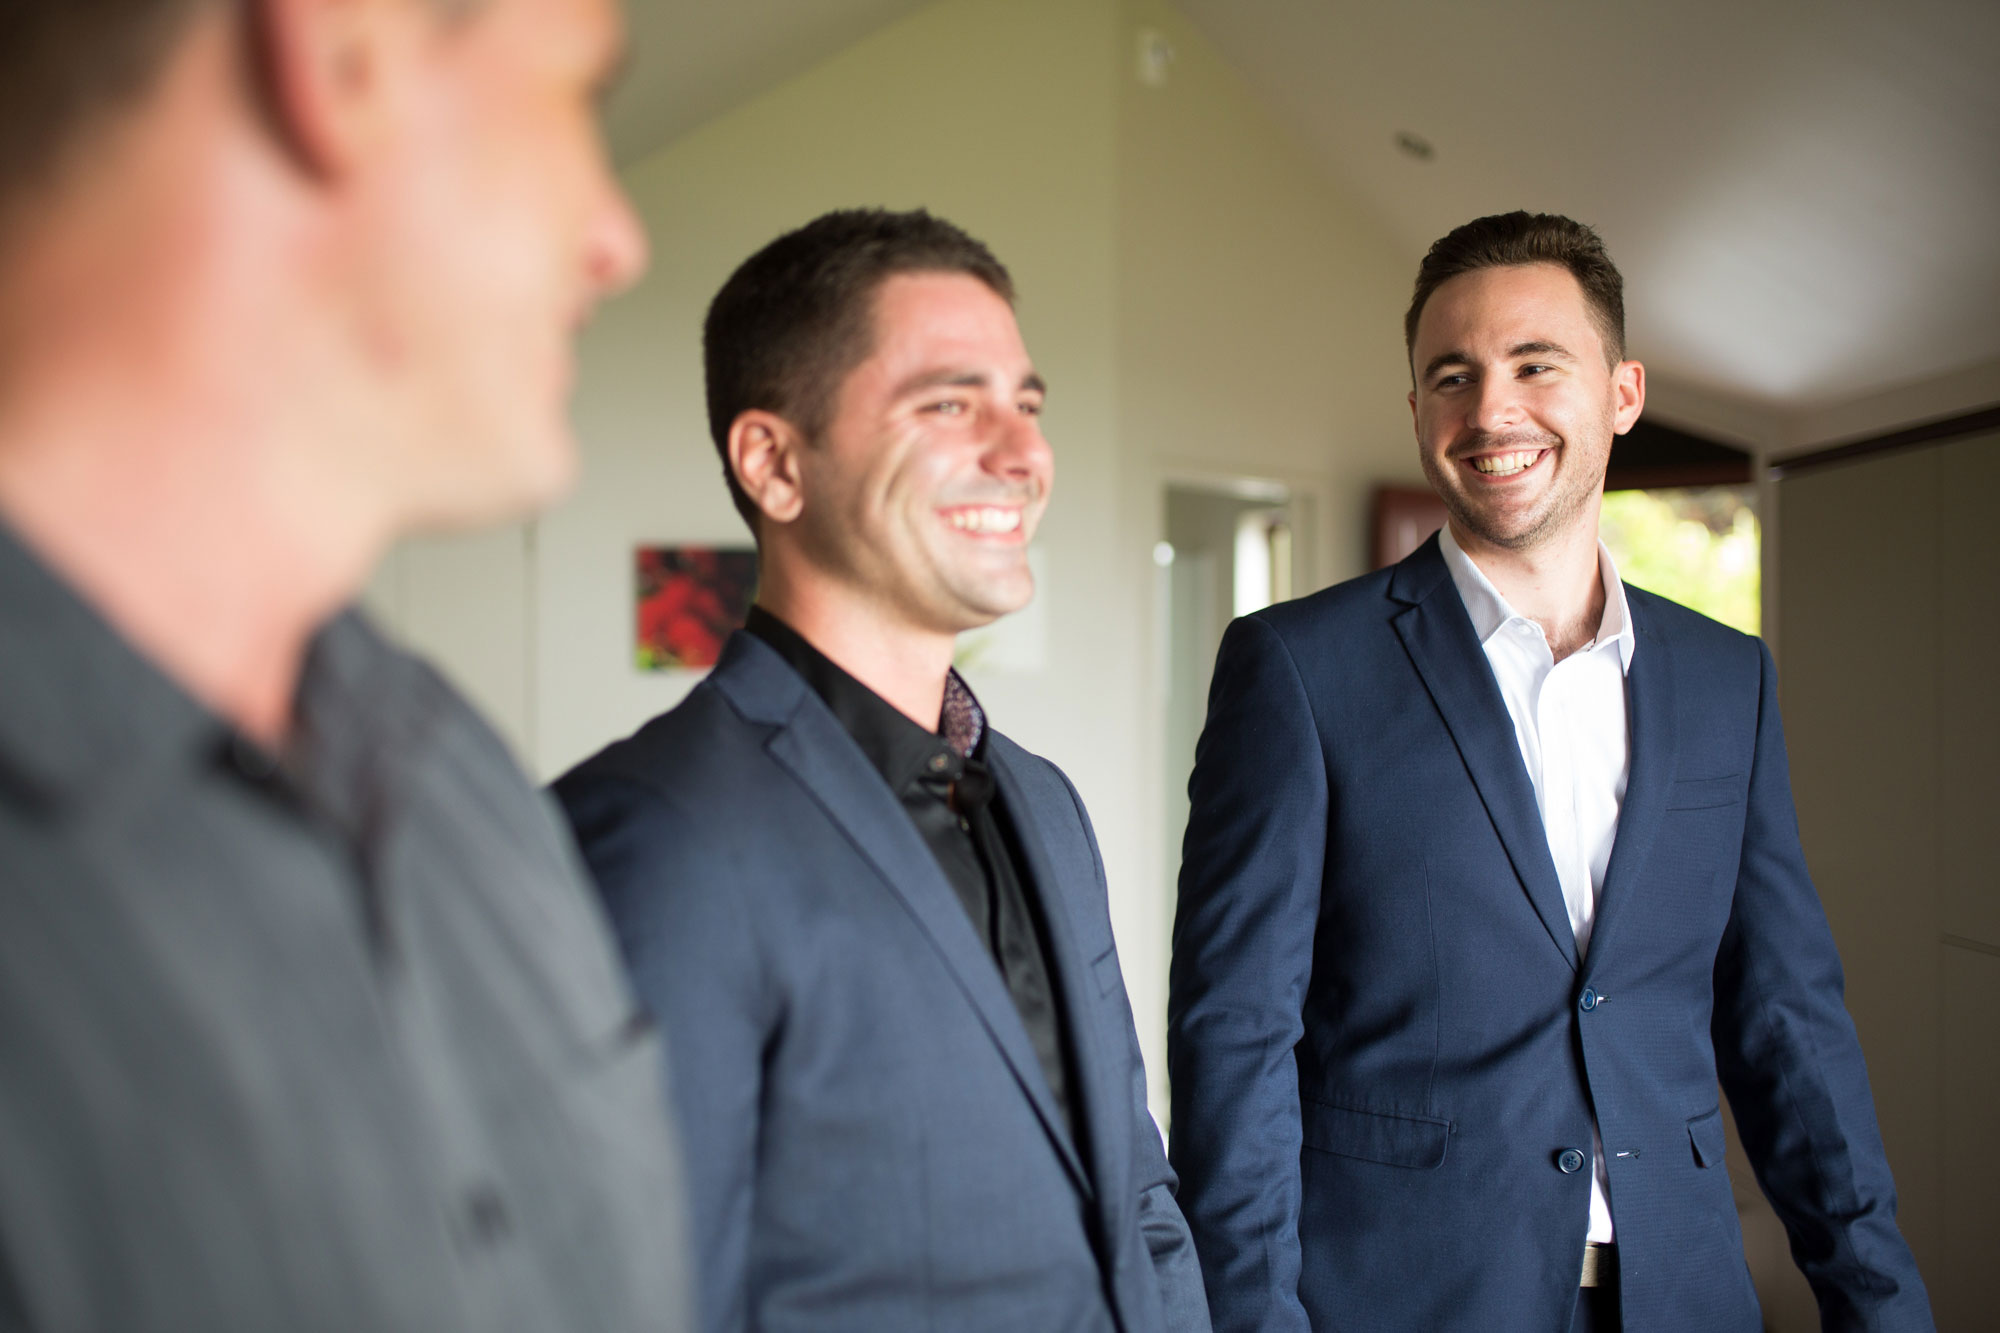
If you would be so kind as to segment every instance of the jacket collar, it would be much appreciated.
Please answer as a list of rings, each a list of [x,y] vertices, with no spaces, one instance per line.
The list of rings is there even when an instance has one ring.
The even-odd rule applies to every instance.
[[[1456,588],[1435,535],[1392,571],[1387,595],[1405,606],[1394,618],[1395,629],[1450,732],[1526,894],[1556,948],[1573,970],[1581,966],[1538,807],[1505,706],[1467,607]],[[1632,740],[1630,776],[1592,938],[1591,961],[1600,960],[1624,917],[1659,827],[1676,772],[1678,731],[1675,671],[1671,641],[1647,600],[1622,589],[1635,642],[1627,675],[1628,724]]]
[[[51,818],[87,800],[116,799],[121,793],[157,780],[205,748],[220,744],[227,731],[222,722],[157,668],[33,554],[8,526],[0,522],[0,675],[9,696],[0,711],[0,771]]]
[[[1091,1194],[1090,1178],[1066,1130],[1011,996],[935,859],[895,795],[835,716],[774,648],[740,630],[732,635],[708,681],[746,721],[772,728],[764,747],[776,762],[787,770],[874,870],[938,954],[1034,1108],[1080,1192]],[[1032,890],[1042,893],[1047,866],[1030,851]],[[1064,985],[1074,985],[1067,955],[1059,967]]]

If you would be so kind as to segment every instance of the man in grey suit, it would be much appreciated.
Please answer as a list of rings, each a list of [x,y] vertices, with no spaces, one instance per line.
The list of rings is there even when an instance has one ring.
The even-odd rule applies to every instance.
[[[1060,771],[996,733],[952,665],[955,635],[1022,607],[1033,593],[1026,547],[1048,500],[1053,458],[1037,424],[1044,391],[1015,326],[1010,277],[983,245],[927,213],[831,213],[769,245],[737,270],[710,307],[705,341],[711,426],[734,498],[760,543],[758,605],[709,678],[681,705],[558,782],[643,997],[663,1020],[677,1061],[671,1087],[685,1129],[706,1328],[781,1330],[1206,1330],[1199,1273],[1155,1128],[1109,921],[1102,864],[1079,797]]]
[[[593,104],[621,43],[612,0],[5,0],[0,58],[0,1330],[478,1333],[683,1329],[689,1320],[676,1165],[661,1112],[658,1044],[639,1014],[568,837],[497,738],[443,682],[346,610],[386,545],[402,534],[514,517],[554,498],[575,464],[564,408],[571,331],[597,298],[630,282],[645,261],[638,225],[603,162]]]

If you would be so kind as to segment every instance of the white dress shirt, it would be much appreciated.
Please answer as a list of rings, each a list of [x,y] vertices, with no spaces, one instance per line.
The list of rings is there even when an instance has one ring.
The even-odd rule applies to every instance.
[[[1516,612],[1457,543],[1447,525],[1440,534],[1440,549],[1498,683],[1529,778],[1532,782],[1580,959],[1586,954],[1630,772],[1630,744],[1625,682],[1636,644],[1625,594],[1609,551],[1599,542],[1599,561],[1606,602],[1593,643],[1557,663],[1541,626]],[[1587,1240],[1610,1244],[1613,1231],[1601,1137],[1593,1123],[1593,1175]]]

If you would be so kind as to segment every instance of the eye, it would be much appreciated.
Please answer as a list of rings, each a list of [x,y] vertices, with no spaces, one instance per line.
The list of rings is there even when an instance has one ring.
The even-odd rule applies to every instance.
[[[1470,382],[1470,377],[1462,372],[1456,372],[1439,377],[1433,384],[1434,390],[1444,390],[1459,387]]]
[[[1017,410],[1021,415],[1037,417],[1043,413],[1043,403],[1039,400],[1023,400],[1017,404]]]
[[[1530,364],[1522,367],[1518,373],[1523,377],[1537,376],[1555,369],[1545,364]]]
[[[963,414],[968,410],[968,406],[963,400],[953,399],[935,401],[927,405],[922,409],[928,413],[947,416],[958,416]]]

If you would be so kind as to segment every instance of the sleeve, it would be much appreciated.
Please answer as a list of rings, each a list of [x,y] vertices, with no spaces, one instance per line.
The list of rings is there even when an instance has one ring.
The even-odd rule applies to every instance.
[[[1712,1034],[1719,1070],[1745,1149],[1762,1187],[1787,1230],[1794,1258],[1814,1289],[1827,1330],[1930,1329],[1933,1325],[1926,1291],[1895,1219],[1896,1201],[1858,1038],[1845,1004],[1841,964],[1801,848],[1777,703],[1775,666],[1762,644],[1758,722],[1740,870],[1732,911],[1717,956]]]
[[[664,1030],[669,1061],[667,1091],[683,1140],[693,1247],[700,1284],[700,1327],[710,1331],[745,1329],[752,1321],[747,1281],[764,1055],[779,1020],[744,901],[744,875],[719,873],[724,853],[711,848],[713,830],[652,787],[628,778],[585,771],[567,776],[554,789],[574,828],[578,844],[600,891],[639,999]]]
[[[1299,1042],[1327,849],[1328,783],[1317,727],[1296,666],[1276,631],[1257,617],[1235,620],[1223,638],[1189,791],[1191,810],[1184,842],[1170,979],[1168,1056],[1172,1093],[1171,1153],[1218,1333],[1308,1329],[1298,1294],[1301,1122],[1295,1047]]]
[[[1132,1180],[1138,1189],[1137,1216],[1139,1228],[1154,1267],[1165,1316],[1164,1333],[1211,1333],[1202,1273],[1187,1223],[1175,1198],[1178,1182],[1163,1149],[1160,1133],[1148,1107],[1147,1077],[1128,998],[1122,1023],[1130,1073],[1133,1159]],[[1090,849],[1099,891],[1108,898],[1108,882],[1094,830],[1079,795],[1067,777],[1056,770],[1071,798]],[[1125,996],[1121,967],[1118,994]]]

